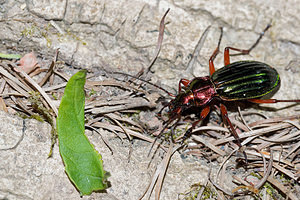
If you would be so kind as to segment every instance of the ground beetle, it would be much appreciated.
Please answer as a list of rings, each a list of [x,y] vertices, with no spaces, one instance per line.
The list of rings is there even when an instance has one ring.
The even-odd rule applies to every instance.
[[[229,101],[246,100],[255,103],[266,103],[289,102],[300,102],[300,99],[292,100],[262,99],[269,94],[276,92],[280,86],[280,77],[276,70],[270,66],[264,63],[256,61],[241,61],[230,63],[230,57],[229,50],[240,52],[234,55],[247,55],[259,43],[265,32],[272,26],[269,24],[260,35],[254,44],[250,48],[246,50],[230,47],[226,47],[224,51],[224,67],[217,70],[216,71],[213,62],[219,52],[219,48],[222,36],[222,28],[218,45],[209,60],[209,68],[210,76],[201,77],[197,77],[191,80],[185,79],[180,79],[179,84],[178,95],[165,106],[160,112],[167,106],[169,109],[168,114],[169,118],[166,122],[162,132],[175,120],[179,121],[184,111],[192,107],[196,107],[200,109],[200,119],[192,123],[192,127],[188,129],[183,137],[183,141],[190,136],[192,131],[198,123],[204,119],[209,113],[212,106],[219,105],[224,122],[229,126],[236,140],[239,147],[241,147],[241,142],[228,116],[227,110],[224,104],[224,101]]]

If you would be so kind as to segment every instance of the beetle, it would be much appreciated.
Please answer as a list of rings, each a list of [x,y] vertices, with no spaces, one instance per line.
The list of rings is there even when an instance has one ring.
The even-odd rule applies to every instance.
[[[280,86],[280,78],[277,70],[265,63],[257,61],[239,61],[230,63],[230,56],[229,51],[235,51],[240,53],[232,55],[247,55],[259,42],[265,33],[272,25],[268,24],[256,41],[249,49],[245,50],[232,47],[226,47],[224,51],[224,66],[216,71],[214,65],[214,60],[219,52],[222,35],[222,28],[217,48],[216,48],[213,53],[209,60],[209,76],[197,77],[191,80],[185,79],[179,80],[178,93],[173,100],[172,100],[161,109],[159,113],[160,113],[168,106],[168,118],[161,133],[173,122],[177,120],[179,121],[183,113],[189,109],[195,107],[200,110],[200,116],[198,120],[192,123],[192,125],[185,133],[182,140],[183,141],[189,137],[197,124],[207,117],[211,110],[212,105],[213,106],[219,105],[220,110],[225,124],[229,127],[239,147],[242,148],[241,141],[228,116],[227,109],[223,102],[244,101],[248,101],[254,103],[259,103],[295,102],[299,103],[300,99],[290,100],[264,99],[264,97],[276,92]]]

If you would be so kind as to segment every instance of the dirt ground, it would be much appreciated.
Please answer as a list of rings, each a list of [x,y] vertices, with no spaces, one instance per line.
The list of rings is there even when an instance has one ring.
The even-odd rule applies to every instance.
[[[5,102],[7,109],[0,109],[0,199],[133,199],[141,199],[153,179],[153,175],[160,167],[166,157],[166,152],[160,149],[153,156],[148,156],[154,131],[162,127],[162,121],[155,115],[162,106],[161,99],[169,101],[170,97],[158,88],[145,84],[138,86],[140,82],[134,81],[133,86],[128,85],[130,78],[112,72],[122,72],[134,75],[146,68],[155,56],[160,20],[169,7],[171,9],[165,19],[165,29],[161,50],[146,79],[173,93],[178,90],[178,83],[181,78],[190,79],[208,75],[208,61],[218,43],[221,26],[223,31],[219,54],[215,60],[216,69],[223,67],[223,51],[226,46],[247,49],[253,44],[267,25],[272,25],[257,46],[251,51],[250,55],[235,56],[231,58],[232,62],[240,60],[255,60],[267,63],[277,70],[281,78],[281,88],[273,97],[279,99],[300,99],[300,74],[299,65],[300,46],[299,1],[238,1],[234,0],[226,1],[146,1],[138,0],[130,1],[64,0],[56,1],[18,0],[0,0],[0,53],[25,55],[34,51],[39,68],[48,70],[59,48],[53,83],[47,81],[43,87],[52,100],[57,110],[63,91],[63,86],[53,90],[49,87],[65,83],[68,78],[80,69],[88,69],[88,81],[95,81],[99,85],[87,86],[87,99],[86,110],[88,120],[98,119],[99,124],[95,126],[102,135],[89,130],[85,131],[89,139],[102,156],[105,170],[110,172],[109,180],[111,185],[106,191],[96,192],[89,196],[81,197],[64,172],[64,166],[60,156],[57,143],[54,147],[52,157],[48,158],[51,142],[51,124],[33,119],[24,118],[22,108],[16,102],[24,100],[25,104],[31,108],[26,96],[7,95],[13,93],[3,66],[9,65],[5,58],[0,60],[0,100]],[[244,113],[259,113],[245,117],[247,123],[251,124],[263,119],[260,114],[272,119],[282,119],[277,125],[288,126],[280,131],[296,135],[281,145],[283,153],[293,152],[294,158],[285,157],[281,159],[280,146],[278,142],[263,150],[267,152],[274,151],[274,162],[270,177],[279,178],[283,187],[274,185],[274,179],[267,180],[268,185],[263,185],[257,194],[250,183],[257,183],[260,179],[254,176],[246,184],[244,178],[259,167],[246,170],[242,167],[237,167],[238,159],[244,156],[234,153],[226,163],[225,159],[236,145],[232,143],[217,146],[222,151],[214,150],[204,144],[211,142],[210,137],[219,138],[212,130],[208,130],[203,137],[198,133],[193,139],[189,139],[192,148],[174,152],[170,159],[161,190],[160,199],[192,199],[191,194],[201,191],[200,185],[207,187],[200,199],[228,199],[233,198],[227,192],[241,185],[247,185],[242,195],[236,195],[237,199],[255,198],[300,199],[299,175],[300,171],[299,156],[299,105],[288,103],[280,103],[258,106],[246,106]],[[214,111],[205,122],[205,126],[217,126],[223,129],[219,113]],[[116,119],[136,134],[141,134],[130,141],[124,132],[116,123]],[[239,115],[234,104],[229,111],[229,116],[233,119]],[[47,74],[43,72],[31,78],[38,83]],[[178,126],[177,132],[186,130],[189,126],[185,124]],[[113,154],[103,141],[102,136],[106,139],[113,150]],[[127,109],[117,110],[121,100]],[[247,145],[255,148],[260,145],[259,141]],[[158,199],[155,195],[159,189],[154,189],[151,199]],[[285,125],[283,120],[292,120],[293,125]],[[272,155],[268,154],[266,163],[270,165]],[[191,122],[196,117],[192,116],[186,122]],[[276,124],[271,124],[268,128],[276,128]],[[272,136],[267,134],[256,139]],[[14,58],[8,62],[17,62]],[[147,199],[149,192],[142,199]],[[142,139],[143,135],[150,140]]]

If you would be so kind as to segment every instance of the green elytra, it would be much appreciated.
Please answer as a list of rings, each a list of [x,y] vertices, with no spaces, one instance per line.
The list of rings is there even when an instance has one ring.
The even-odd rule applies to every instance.
[[[264,63],[256,61],[238,61],[240,62],[235,62],[217,70],[212,74],[211,79],[220,98],[226,100],[244,100],[249,99],[260,98],[265,96],[269,94],[273,94],[279,89],[280,85],[280,79],[279,75],[275,69]]]

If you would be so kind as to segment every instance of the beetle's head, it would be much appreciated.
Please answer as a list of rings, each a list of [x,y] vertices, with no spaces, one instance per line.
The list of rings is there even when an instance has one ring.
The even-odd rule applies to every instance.
[[[171,100],[168,105],[167,105],[169,109],[168,113],[170,117],[174,116],[178,115],[177,116],[181,115],[184,111],[191,107],[191,100],[187,94],[185,93],[181,93],[176,96],[175,99]]]

